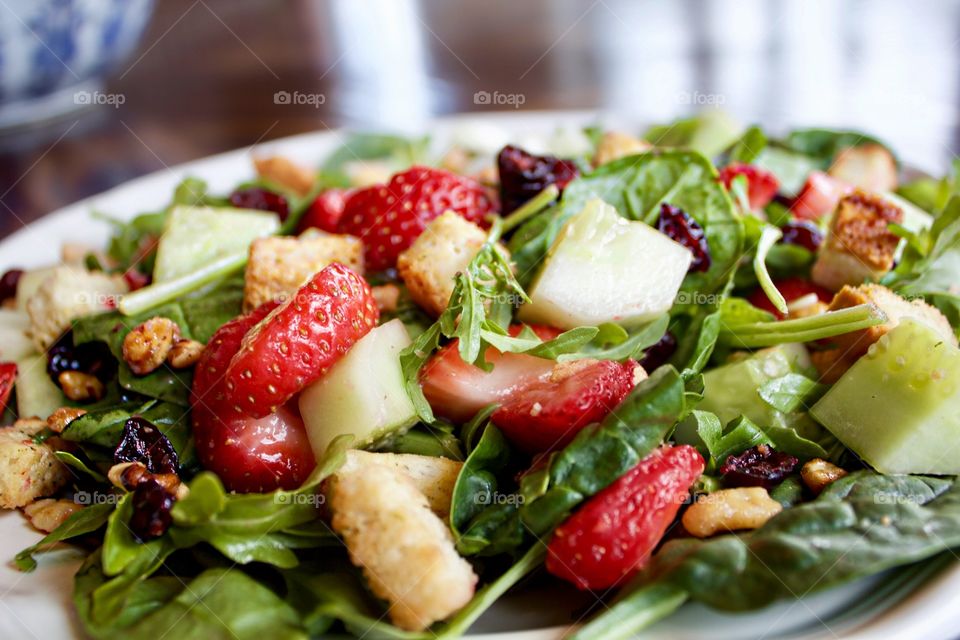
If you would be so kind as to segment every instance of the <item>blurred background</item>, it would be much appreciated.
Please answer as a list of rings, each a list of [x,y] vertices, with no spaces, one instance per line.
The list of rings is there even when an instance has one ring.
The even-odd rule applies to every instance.
[[[437,115],[483,110],[596,109],[644,122],[660,121],[707,108],[721,108],[738,119],[775,128],[797,125],[849,126],[870,131],[893,144],[909,163],[940,173],[960,147],[957,118],[960,59],[960,1],[684,0],[0,0],[0,237],[55,209],[143,174],[195,158],[296,133],[347,125],[358,128],[415,129]]]

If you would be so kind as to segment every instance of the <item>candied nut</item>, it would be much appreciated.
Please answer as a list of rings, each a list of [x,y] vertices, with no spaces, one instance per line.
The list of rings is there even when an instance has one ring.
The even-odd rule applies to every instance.
[[[47,426],[56,433],[62,433],[69,423],[81,416],[87,414],[86,410],[73,407],[62,407],[55,410],[47,419]]]
[[[180,330],[177,324],[168,318],[154,317],[142,323],[129,332],[124,339],[122,349],[123,357],[134,373],[138,375],[146,375],[157,369],[165,361],[173,346],[180,338]]]
[[[692,535],[701,538],[708,537],[722,531],[733,531],[759,528],[783,509],[782,505],[770,497],[766,489],[759,487],[747,487],[721,490],[700,497],[687,509],[682,518],[683,527]]]
[[[184,369],[194,366],[200,358],[204,349],[204,345],[194,340],[182,339],[175,342],[167,355],[166,360],[173,368],[180,369]]]
[[[372,293],[381,314],[386,313],[391,313],[396,311],[400,294],[400,290],[398,286],[394,284],[386,284],[372,287]]]
[[[827,461],[818,458],[811,460],[804,464],[801,470],[801,476],[804,482],[813,493],[818,494],[825,488],[833,482],[847,475],[847,471]]]
[[[178,475],[171,473],[152,474],[142,462],[124,462],[113,465],[109,470],[107,475],[110,482],[116,487],[126,491],[133,491],[140,484],[149,479],[156,482],[169,492],[175,494],[179,499],[182,485]]]
[[[59,374],[58,378],[58,382],[65,395],[71,400],[80,402],[100,400],[105,394],[105,386],[96,376],[77,371],[66,371]]]
[[[33,527],[45,533],[50,533],[59,527],[70,516],[84,507],[70,500],[41,499],[28,505],[23,508],[24,513]]]

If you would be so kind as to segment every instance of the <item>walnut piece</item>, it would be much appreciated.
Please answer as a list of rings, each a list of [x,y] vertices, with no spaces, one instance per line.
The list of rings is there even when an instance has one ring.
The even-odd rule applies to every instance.
[[[136,327],[127,334],[124,339],[122,349],[124,359],[136,375],[145,375],[151,373],[162,365],[176,342],[180,340],[180,327],[170,319],[162,317],[155,317],[147,320]]]

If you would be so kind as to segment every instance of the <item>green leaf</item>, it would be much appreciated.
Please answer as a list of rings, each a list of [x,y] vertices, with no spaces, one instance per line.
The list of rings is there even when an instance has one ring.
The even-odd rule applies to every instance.
[[[761,153],[766,147],[768,143],[767,137],[763,131],[759,126],[751,126],[744,133],[731,150],[729,157],[729,162],[738,162],[748,164],[752,163]]]
[[[106,476],[91,468],[82,460],[72,453],[65,451],[55,451],[55,456],[62,462],[73,469],[79,471],[88,476],[94,481],[102,483],[107,481]]]
[[[37,564],[34,555],[48,549],[59,542],[95,532],[107,523],[108,518],[114,509],[114,505],[109,503],[91,505],[73,513],[58,527],[35,544],[19,552],[13,561],[19,570],[27,572],[35,570]]]
[[[348,171],[349,165],[373,161],[382,162],[393,171],[398,171],[417,163],[422,163],[425,158],[430,138],[407,138],[400,136],[385,134],[353,133],[348,135],[343,144],[330,155],[321,166],[321,175],[324,183],[331,186],[350,186],[350,177]]]
[[[733,145],[741,136],[744,129],[724,112],[718,109],[707,109],[690,118],[679,119],[666,124],[652,126],[644,133],[643,138],[659,147],[682,147],[698,151],[708,157],[714,157]]]
[[[693,599],[724,611],[744,611],[760,608],[774,601],[822,590],[889,569],[929,558],[960,543],[960,488],[951,480],[913,476],[884,476],[860,471],[843,479],[834,491],[827,490],[816,500],[784,511],[753,532],[719,536],[708,540],[675,540],[667,543],[641,577],[640,584],[669,584],[688,592]]]
[[[855,130],[837,130],[821,128],[808,128],[791,131],[781,143],[785,148],[811,157],[818,161],[820,168],[825,169],[829,168],[839,152],[846,148],[870,144],[878,144],[888,149],[890,148],[876,138]]]
[[[772,346],[792,342],[808,342],[855,331],[886,322],[886,317],[878,307],[870,303],[807,317],[781,321],[753,322],[731,325],[725,323],[719,333],[719,342],[735,348],[751,348]]]
[[[664,315],[640,327],[628,332],[618,325],[611,323],[606,323],[598,328],[598,332],[591,342],[574,353],[561,354],[556,360],[563,361],[588,358],[623,361],[627,359],[641,359],[644,351],[658,342],[667,331],[670,319],[668,315]]]
[[[620,596],[617,601],[591,620],[585,625],[568,636],[568,640],[629,640],[638,636],[640,632],[654,623],[671,615],[688,599],[687,593],[681,589],[669,584],[653,584],[637,589],[628,591]]]
[[[783,235],[780,229],[772,225],[764,225],[756,250],[753,261],[753,268],[761,288],[769,300],[780,313],[787,314],[788,310],[786,301],[775,285],[767,269],[766,258],[771,249]]]
[[[826,387],[799,373],[788,373],[783,376],[770,380],[757,390],[762,399],[775,409],[784,413],[789,413],[809,407],[825,392]]]
[[[238,272],[247,264],[248,251],[223,256],[185,275],[162,282],[151,284],[123,296],[117,307],[124,316],[135,316],[191,293],[209,284],[217,282]]]

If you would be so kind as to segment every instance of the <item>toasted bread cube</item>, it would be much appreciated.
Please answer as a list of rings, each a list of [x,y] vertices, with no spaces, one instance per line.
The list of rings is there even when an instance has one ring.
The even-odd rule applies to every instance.
[[[835,295],[828,309],[832,311],[869,303],[873,304],[883,312],[887,319],[884,323],[831,338],[837,348],[812,354],[812,359],[824,382],[834,383],[854,362],[865,354],[869,347],[897,325],[903,318],[911,318],[932,328],[948,343],[957,346],[958,340],[947,318],[936,308],[922,300],[906,300],[882,285],[864,284],[856,287],[845,286]]]
[[[828,172],[829,175],[853,186],[872,192],[884,192],[896,190],[898,182],[898,173],[895,160],[889,150],[881,145],[873,143],[869,143],[845,149],[839,152]]]
[[[315,177],[311,171],[282,156],[253,158],[254,166],[258,176],[285,188],[289,189],[300,196],[305,196],[310,193],[314,185]]]
[[[597,147],[593,162],[594,166],[598,167],[626,156],[642,153],[653,148],[652,144],[625,133],[613,131],[609,131],[604,133]]]
[[[394,624],[406,630],[424,630],[436,621],[445,619],[468,603],[474,594],[477,578],[470,564],[457,554],[447,525],[431,511],[426,498],[404,472],[381,464],[371,464],[340,470],[332,487],[330,503],[333,529],[342,537],[353,563],[362,568],[373,593],[389,603],[389,615]]]
[[[411,480],[421,493],[426,497],[432,511],[442,518],[449,516],[453,490],[463,463],[446,458],[411,454],[376,453],[358,450],[349,450],[346,455],[346,460],[339,472],[361,470],[375,464],[384,465],[400,471]]]
[[[896,249],[901,239],[888,229],[889,223],[902,223],[903,211],[897,206],[877,196],[858,191],[841,199],[834,214],[828,234],[812,270],[812,279],[818,284],[835,292],[845,285],[857,285],[867,281],[876,281],[893,267]]]
[[[360,240],[351,236],[328,234],[314,230],[297,237],[269,237],[256,239],[250,246],[248,266],[245,274],[244,309],[249,311],[266,302],[293,294],[307,279],[333,262],[339,262],[363,274],[363,248]]]
[[[397,266],[399,275],[406,285],[411,298],[429,314],[434,317],[439,316],[446,307],[454,288],[454,279],[457,273],[464,270],[483,245],[487,233],[477,225],[449,210],[429,223],[424,231],[411,246],[398,257]]]
[[[47,444],[34,442],[33,436],[48,425],[45,420],[31,419],[21,419],[8,427],[0,428],[0,507],[9,509],[26,506],[39,498],[50,496],[66,484],[70,476],[70,472],[56,457],[53,449]]]
[[[89,271],[81,267],[64,265],[54,269],[27,301],[27,309],[31,323],[29,334],[38,350],[44,351],[63,333],[70,328],[73,319],[98,311],[104,311],[114,308],[117,298],[129,289],[122,276],[113,276],[97,271]]]

